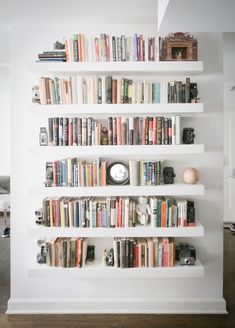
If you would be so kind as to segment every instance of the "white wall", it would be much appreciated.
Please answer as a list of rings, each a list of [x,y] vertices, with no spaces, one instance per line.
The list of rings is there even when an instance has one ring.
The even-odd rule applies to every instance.
[[[10,68],[2,67],[1,66],[2,63],[9,63],[10,57],[9,51],[10,45],[10,28],[7,26],[0,25],[0,41],[1,45],[0,58],[0,175],[10,175],[10,149],[11,145],[10,138]]]
[[[235,89],[233,91],[231,90],[233,86],[235,87],[235,33],[224,33],[223,36],[224,41],[223,44],[223,56],[224,78],[224,222],[235,222],[235,206],[234,202],[235,194],[235,178],[231,178],[233,168],[235,168],[235,142],[234,144],[235,136]]]
[[[205,61],[205,74],[197,76],[191,78],[200,83],[200,94],[205,106],[205,114],[198,115],[196,119],[189,119],[188,124],[194,126],[197,132],[197,141],[205,143],[206,151],[205,155],[196,155],[192,158],[187,156],[177,156],[173,158],[180,181],[183,169],[188,166],[197,166],[201,173],[201,181],[206,187],[206,195],[202,197],[195,197],[198,218],[205,227],[205,237],[191,240],[197,248],[199,258],[205,266],[205,278],[183,279],[76,279],[55,279],[29,278],[28,269],[34,264],[37,250],[36,238],[31,237],[28,232],[27,226],[34,222],[34,209],[41,206],[41,196],[31,196],[28,189],[34,183],[42,183],[42,173],[46,164],[39,156],[34,157],[28,153],[28,145],[32,143],[32,139],[38,134],[39,122],[33,132],[29,127],[32,123],[32,117],[28,106],[31,101],[31,89],[33,77],[27,72],[27,63],[35,60],[38,52],[50,48],[55,40],[78,31],[96,34],[101,32],[134,34],[134,32],[155,33],[155,25],[107,25],[85,26],[70,22],[66,24],[57,26],[37,26],[21,25],[13,27],[11,45],[13,78],[12,83],[12,147],[13,151],[12,164],[13,195],[12,200],[12,233],[11,256],[11,298],[9,304],[9,313],[26,312],[162,312],[222,312],[226,309],[223,297],[223,241],[222,218],[222,145],[221,131],[222,111],[222,53],[221,49],[222,41],[220,34],[199,34],[200,58]]]

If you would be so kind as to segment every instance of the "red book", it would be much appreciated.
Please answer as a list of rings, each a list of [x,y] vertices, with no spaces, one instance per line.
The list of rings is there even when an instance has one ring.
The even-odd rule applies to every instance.
[[[153,118],[149,118],[149,145],[153,145]]]
[[[122,145],[122,132],[121,125],[122,127],[121,121],[121,117],[118,117],[116,118],[117,122],[117,145]]]
[[[122,227],[122,199],[123,198],[119,197],[118,206],[118,214],[117,223],[117,227]]]
[[[142,133],[142,144],[145,145],[146,143],[146,118],[143,118],[143,122]]]
[[[135,258],[134,267],[138,267],[139,265],[139,245],[135,245]]]
[[[169,246],[169,239],[167,238],[163,238],[164,250],[164,267],[168,267],[169,265],[169,248],[168,250]]]
[[[68,142],[69,146],[72,146],[73,144],[73,119],[71,118],[69,118],[68,134],[69,139],[68,137],[69,144]]]
[[[154,117],[153,120],[153,145],[156,145],[157,143],[157,117]]]
[[[110,46],[109,35],[106,34],[105,37],[106,51],[107,62],[108,61],[110,61]]]

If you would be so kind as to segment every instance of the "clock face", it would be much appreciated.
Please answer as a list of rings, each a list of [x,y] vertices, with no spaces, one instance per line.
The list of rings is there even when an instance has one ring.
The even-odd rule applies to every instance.
[[[123,162],[113,162],[115,163],[111,163],[108,168],[108,179],[111,184],[124,184],[128,182],[129,178],[129,169],[127,164]]]

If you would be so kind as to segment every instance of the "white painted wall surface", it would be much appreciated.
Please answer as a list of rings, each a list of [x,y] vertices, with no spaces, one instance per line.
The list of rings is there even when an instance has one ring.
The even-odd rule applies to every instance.
[[[223,52],[224,81],[224,222],[235,222],[235,205],[234,201],[235,197],[235,171],[232,170],[235,169],[235,146],[234,142],[235,138],[235,33],[224,33]],[[234,90],[230,90],[233,88],[234,86]]]
[[[188,125],[195,127],[198,143],[205,143],[206,151],[205,155],[183,156],[174,156],[174,164],[177,174],[177,181],[181,180],[183,169],[188,166],[196,166],[201,172],[201,182],[207,187],[205,196],[195,197],[198,218],[205,227],[205,237],[190,240],[197,248],[199,258],[205,266],[205,277],[190,279],[86,279],[53,279],[29,278],[28,269],[35,263],[37,250],[36,239],[28,234],[27,226],[34,221],[34,210],[41,206],[42,197],[31,197],[28,191],[32,183],[42,183],[45,175],[45,162],[29,154],[28,147],[38,133],[41,119],[36,122],[35,127],[30,128],[33,120],[29,112],[29,107],[31,100],[31,89],[33,78],[27,71],[27,63],[35,60],[38,52],[51,48],[54,41],[79,31],[89,34],[97,34],[101,32],[114,33],[123,33],[131,35],[135,32],[141,32],[145,34],[153,34],[156,30],[156,25],[106,25],[86,26],[70,22],[53,25],[32,26],[21,25],[13,27],[11,48],[12,58],[12,147],[13,151],[12,164],[12,179],[13,183],[12,194],[12,233],[11,256],[11,296],[8,309],[8,313],[69,312],[153,312],[225,312],[225,303],[223,297],[223,241],[222,218],[222,172],[223,158],[222,153],[223,143],[221,135],[223,101],[222,96],[222,39],[220,34],[199,34],[200,57],[205,63],[205,73],[191,79],[199,83],[201,99],[205,102],[205,114],[201,114],[187,121]],[[106,241],[100,241],[98,248],[102,247]]]
[[[1,64],[9,63],[10,57],[9,51],[10,45],[10,29],[6,26],[0,25],[0,42],[1,46],[0,57],[0,175],[10,175],[10,167],[11,163],[10,156],[10,149],[11,145],[10,138],[10,126],[11,128],[10,119],[10,111],[11,113],[10,104],[10,68],[5,67]]]

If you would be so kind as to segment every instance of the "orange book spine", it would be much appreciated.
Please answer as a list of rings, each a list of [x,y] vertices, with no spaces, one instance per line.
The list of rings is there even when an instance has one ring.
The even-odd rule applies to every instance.
[[[82,60],[82,39],[81,34],[78,34],[78,61],[81,62]]]
[[[166,202],[164,201],[162,201],[162,205],[161,218],[161,227],[166,227]]]
[[[101,186],[106,186],[106,162],[101,162]]]
[[[68,41],[66,38],[65,42],[65,46],[66,56],[66,62],[70,61],[69,60],[69,54],[68,45]]]
[[[168,267],[169,265],[169,242],[168,238],[163,238],[164,248],[164,267]]]
[[[122,227],[122,199],[120,196],[118,203],[118,214],[117,225],[118,227]]]

